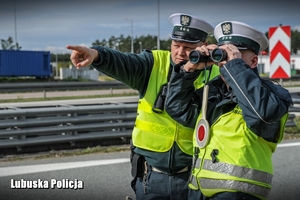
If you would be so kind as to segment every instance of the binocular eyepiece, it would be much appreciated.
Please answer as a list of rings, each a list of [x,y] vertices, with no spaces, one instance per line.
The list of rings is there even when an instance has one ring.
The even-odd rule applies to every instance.
[[[196,64],[202,62],[209,62],[207,61],[219,62],[223,61],[227,59],[227,52],[225,50],[218,48],[217,48],[212,51],[208,52],[211,54],[208,56],[206,55],[197,50],[192,50],[189,55],[189,59],[191,63]]]

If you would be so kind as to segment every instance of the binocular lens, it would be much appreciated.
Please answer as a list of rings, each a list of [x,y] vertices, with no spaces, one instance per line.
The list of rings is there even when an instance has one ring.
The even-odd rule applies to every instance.
[[[211,61],[216,62],[220,62],[227,59],[227,55],[226,51],[222,49],[217,48],[212,51],[208,52],[211,54],[208,56],[206,55],[197,50],[192,50],[189,55],[189,59],[191,63],[196,64],[202,62],[207,62]]]
[[[222,51],[219,49],[217,49],[212,52],[212,57],[214,60],[218,60],[222,59],[223,55]]]
[[[227,59],[227,56],[226,51],[225,51],[221,49],[218,48],[214,49],[211,53],[211,59],[215,62],[220,62]]]
[[[194,50],[190,52],[189,57],[190,62],[192,62],[194,64],[198,63],[200,58],[200,53],[201,52],[197,51]]]

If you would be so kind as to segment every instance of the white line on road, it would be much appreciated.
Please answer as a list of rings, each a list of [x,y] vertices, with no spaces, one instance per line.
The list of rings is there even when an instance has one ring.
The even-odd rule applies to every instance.
[[[27,174],[34,173],[51,171],[68,169],[77,168],[87,167],[101,165],[105,165],[130,162],[128,158],[124,158],[122,159],[110,159],[106,160],[90,161],[69,162],[65,163],[47,164],[30,165],[20,166],[16,166],[6,167],[0,168],[0,177],[4,177],[16,175]]]
[[[296,146],[300,146],[300,142],[296,142],[294,143],[286,143],[278,144],[277,148],[278,147],[287,147]]]
[[[112,159],[93,161],[86,161],[72,162],[62,163],[48,164],[28,165],[22,166],[0,167],[0,177],[5,177],[9,176],[26,174],[51,171],[60,170],[61,170],[86,167],[102,165],[107,165],[114,164],[130,162],[128,158],[124,158],[122,159]],[[293,143],[283,143],[278,145],[278,147],[285,147],[300,146],[300,142],[295,142]]]

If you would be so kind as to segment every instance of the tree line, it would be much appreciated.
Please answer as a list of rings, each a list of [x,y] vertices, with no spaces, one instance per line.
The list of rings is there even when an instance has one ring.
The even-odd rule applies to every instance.
[[[125,37],[122,33],[119,37],[111,36],[108,40],[104,39],[101,40],[97,39],[92,43],[92,46],[101,45],[99,46],[104,46],[123,52],[131,52],[131,36]],[[148,35],[146,36],[142,36],[133,38],[133,45],[134,53],[140,53],[142,49],[154,50],[157,49],[157,36]],[[300,32],[297,30],[291,30],[291,54],[296,54],[299,49],[300,51]],[[1,46],[3,50],[21,50],[22,47],[17,43],[15,44],[12,37],[8,37],[8,39],[1,39]],[[160,49],[170,50],[171,39],[167,39],[165,40],[160,40]],[[57,54],[59,62],[70,62],[70,54]],[[215,44],[217,43],[216,39],[212,36],[208,36],[207,40],[208,44]],[[56,55],[51,53],[51,62],[56,62]],[[265,33],[268,39],[268,32]],[[268,48],[265,52],[269,52]]]

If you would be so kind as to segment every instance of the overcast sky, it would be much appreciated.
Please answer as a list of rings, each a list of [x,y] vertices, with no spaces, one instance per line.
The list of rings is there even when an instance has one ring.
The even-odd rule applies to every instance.
[[[126,37],[131,35],[131,19],[133,22],[133,30],[134,36],[158,35],[158,23],[160,28],[160,38],[164,39],[168,38],[172,29],[172,26],[168,19],[171,14],[180,12],[198,16],[209,22],[214,26],[225,20],[233,20],[245,22],[255,27],[262,32],[267,32],[269,27],[278,26],[279,24],[291,26],[292,31],[296,29],[300,31],[300,14],[299,3],[295,0],[254,0],[250,1],[236,0],[210,1],[212,0],[105,0],[0,0],[0,39],[6,39],[10,36],[15,40],[15,34],[19,44],[23,50],[43,50],[61,53],[70,52],[64,48],[68,44],[89,46],[97,39],[108,39],[112,36],[118,37],[122,34]]]

